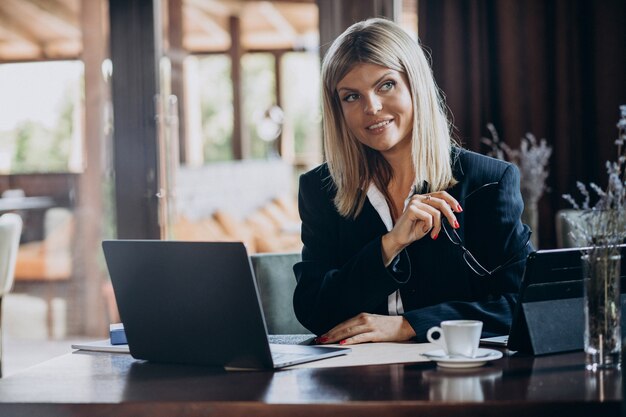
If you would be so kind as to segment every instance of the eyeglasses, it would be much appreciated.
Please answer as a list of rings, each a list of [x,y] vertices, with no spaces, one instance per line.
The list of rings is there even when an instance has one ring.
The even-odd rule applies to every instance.
[[[464,245],[462,240],[454,228],[452,228],[446,218],[446,220],[442,222],[442,227],[450,242],[459,247],[463,252],[463,258],[466,263],[473,272],[480,276],[492,275],[509,265],[518,257],[518,255],[529,243],[532,231],[528,230],[528,235],[523,246],[502,264],[490,270],[483,266]]]
[[[517,258],[519,253],[529,244],[532,231],[528,229],[528,235],[523,246],[508,259],[497,267],[490,270],[484,267],[464,245],[462,240],[454,228],[450,225],[447,220],[442,221],[442,227],[450,242],[459,247],[463,252],[463,258],[464,260],[471,270],[479,276],[493,275],[500,270],[508,266]],[[465,196],[463,203],[470,197],[474,196],[478,192],[499,184],[496,182],[490,182],[482,185]]]

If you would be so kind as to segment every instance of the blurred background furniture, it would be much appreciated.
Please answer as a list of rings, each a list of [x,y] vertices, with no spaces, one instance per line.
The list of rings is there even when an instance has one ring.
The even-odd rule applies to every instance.
[[[307,334],[311,332],[300,324],[295,315],[292,302],[296,281],[292,266],[301,260],[301,253],[266,253],[264,254],[254,254],[250,256],[255,275],[269,334]]]
[[[44,216],[43,239],[24,243],[20,247],[16,268],[16,280],[35,281],[47,281],[68,280],[72,273],[72,240],[74,233],[74,226],[73,213],[69,208],[59,207],[55,207],[47,209]]]
[[[14,273],[14,281],[10,297],[4,300],[4,334],[20,338],[35,339],[52,337],[59,339],[65,336],[68,327],[68,295],[73,282],[72,278],[76,269],[75,261],[80,258],[80,252],[76,250],[76,186],[78,175],[70,173],[49,173],[17,173],[0,176],[0,213],[10,212],[18,214],[23,222],[19,248]],[[72,301],[82,299],[75,292]],[[80,263],[78,270],[84,271],[84,264]],[[38,322],[43,317],[43,323]]]
[[[58,339],[64,337],[67,330],[65,322],[68,296],[70,289],[70,282],[73,272],[73,251],[75,223],[74,214],[70,208],[64,207],[54,207],[46,210],[43,221],[43,234],[42,239],[25,242],[20,245],[15,268],[15,281],[14,292],[39,297],[46,303],[46,325],[48,337]]]
[[[22,228],[22,220],[19,215],[12,213],[8,213],[0,216],[0,378],[2,375],[2,299],[11,289],[13,285],[15,266]]]
[[[288,253],[301,251],[302,246],[300,235],[300,220],[298,212],[296,196],[293,189],[295,181],[292,167],[284,161],[277,159],[221,162],[199,167],[182,167],[178,170],[176,178],[176,192],[173,206],[171,232],[167,238],[178,240],[223,241],[243,241],[249,253]]]

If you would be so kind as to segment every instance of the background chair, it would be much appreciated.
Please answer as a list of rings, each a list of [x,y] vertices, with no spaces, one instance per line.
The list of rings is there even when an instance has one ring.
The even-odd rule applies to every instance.
[[[296,282],[293,270],[293,265],[301,260],[301,253],[266,253],[262,254],[254,254],[250,256],[255,275],[269,334],[310,334],[311,332],[302,326],[298,321],[294,313],[292,300]]]
[[[4,295],[12,290],[17,255],[22,228],[22,220],[19,215],[12,213],[8,213],[0,216],[0,377],[2,377],[2,302]]]

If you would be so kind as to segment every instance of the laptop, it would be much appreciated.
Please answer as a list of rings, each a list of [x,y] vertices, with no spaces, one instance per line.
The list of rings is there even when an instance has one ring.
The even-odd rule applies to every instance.
[[[567,248],[534,251],[528,255],[517,304],[513,314],[512,322],[509,334],[481,339],[481,344],[506,347],[510,350],[534,354],[544,354],[583,349],[584,316],[583,307],[583,276],[581,256],[583,248]],[[622,257],[621,274],[622,292],[626,291],[626,245],[621,245]],[[626,309],[626,297],[622,294],[622,311]],[[622,329],[623,335],[626,329],[623,325]]]
[[[253,271],[245,246],[240,242],[196,242],[145,240],[104,240],[102,245],[130,352],[134,358],[156,362],[201,365],[238,369],[276,369],[288,366],[348,354],[349,348],[326,346],[282,345],[270,344]]]

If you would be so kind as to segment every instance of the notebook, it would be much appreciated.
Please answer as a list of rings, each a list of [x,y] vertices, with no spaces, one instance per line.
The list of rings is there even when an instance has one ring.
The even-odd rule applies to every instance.
[[[504,346],[511,350],[537,354],[554,353],[561,351],[577,350],[582,349],[584,325],[583,306],[582,301],[583,291],[581,251],[584,248],[568,248],[533,251],[528,256],[518,298],[518,303],[515,309],[509,334],[481,339],[481,344],[486,345]],[[626,290],[624,283],[626,276],[626,245],[621,245],[622,263],[621,269],[622,285],[622,293]],[[626,301],[626,297],[622,294],[622,310]]]
[[[351,349],[339,347],[270,344],[253,271],[245,246],[240,242],[196,242],[145,240],[105,240],[102,244],[120,315],[125,331],[131,355],[135,358],[156,362],[215,366],[238,369],[276,369],[291,365],[347,354]]]

